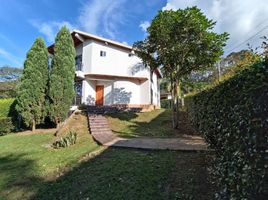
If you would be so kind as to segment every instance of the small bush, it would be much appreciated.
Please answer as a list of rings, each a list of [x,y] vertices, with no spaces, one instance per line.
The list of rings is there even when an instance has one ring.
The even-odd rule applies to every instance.
[[[89,106],[83,103],[79,105],[78,108],[80,110],[87,110],[88,107]]]
[[[169,99],[164,99],[162,100],[161,101],[161,108],[167,109],[171,109],[171,100]]]
[[[265,160],[265,150],[267,149],[268,133],[268,67],[262,63],[258,63],[251,67],[240,72],[236,75],[215,87],[192,96],[187,97],[185,103],[190,120],[197,130],[202,133],[210,146],[215,149],[215,160],[212,172],[219,190],[216,197],[223,200],[229,199],[233,200],[248,199],[262,199],[263,194],[268,193],[264,190],[265,178],[267,174],[267,160]]]
[[[64,148],[75,144],[77,139],[77,133],[74,131],[70,131],[68,135],[66,137],[62,137],[58,140],[53,143],[53,147],[56,148]]]
[[[0,136],[2,136],[11,132],[15,129],[15,126],[13,125],[12,118],[10,117],[0,117]]]

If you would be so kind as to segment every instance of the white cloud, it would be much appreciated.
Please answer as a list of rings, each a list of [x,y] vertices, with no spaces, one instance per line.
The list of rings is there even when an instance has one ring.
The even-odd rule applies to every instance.
[[[217,23],[214,30],[220,33],[224,32],[228,32],[230,34],[230,38],[225,49],[226,53],[230,53],[231,50],[236,51],[247,48],[247,42],[240,46],[238,45],[240,44],[258,32],[258,31],[263,29],[263,31],[248,41],[248,42],[254,46],[260,45],[261,41],[260,37],[264,35],[268,35],[268,27],[265,29],[266,26],[268,26],[268,5],[267,0],[237,0],[233,1],[227,0],[208,0],[204,1],[200,0],[167,0],[166,4],[163,8],[163,10],[173,9],[184,8],[196,5],[211,19],[217,21]],[[233,48],[238,47],[235,49]]]
[[[164,10],[172,10],[170,9],[174,10],[179,8],[184,9],[184,8],[196,5],[197,0],[167,0],[167,1],[166,5],[161,9]]]
[[[17,60],[16,56],[13,55],[9,52],[4,49],[0,48],[0,57],[5,58],[3,59],[7,60],[12,63],[18,66],[21,66],[21,62],[18,60]]]
[[[123,6],[126,1],[127,0],[116,0],[118,1],[110,0],[95,0],[91,1],[88,1],[84,4],[83,4],[79,17],[78,16],[79,26],[83,29],[88,32],[95,34],[103,35],[103,34],[108,36],[113,39],[115,39],[117,34],[118,34],[118,26],[124,23],[125,22],[124,15],[124,10]]]
[[[150,22],[148,21],[144,21],[142,22],[141,22],[139,26],[142,30],[143,31],[146,33],[147,33],[147,29],[150,25]]]
[[[65,25],[71,30],[76,27],[90,33],[95,34],[106,37],[110,37],[112,39],[117,39],[119,32],[119,26],[126,23],[126,18],[127,14],[124,8],[125,3],[127,3],[127,0],[115,0],[117,1],[111,0],[86,0],[82,5],[78,15],[76,19],[73,20],[77,23],[71,23],[67,21],[61,21],[41,22],[38,20],[31,20],[30,23],[39,30],[40,33],[46,36],[46,40],[50,43],[54,42],[55,35],[61,26]]]
[[[58,31],[62,26],[66,26],[71,32],[73,28],[74,30],[74,26],[68,22],[66,21],[59,21],[45,22],[41,22],[34,20],[30,21],[30,23],[39,30],[39,32],[45,35],[46,39],[49,43],[53,43],[56,35]]]

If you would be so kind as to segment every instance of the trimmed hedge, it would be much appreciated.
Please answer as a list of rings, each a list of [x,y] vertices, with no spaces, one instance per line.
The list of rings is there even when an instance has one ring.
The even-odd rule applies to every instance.
[[[14,103],[15,99],[11,98],[7,98],[9,99],[0,99],[0,117],[6,117],[10,116],[11,117],[15,112],[15,105]]]
[[[160,101],[161,105],[161,108],[167,109],[171,109],[171,100],[169,99],[164,99]]]
[[[247,199],[262,199],[267,191],[263,191],[264,185],[264,180],[267,174],[267,156],[265,159],[265,150],[268,149],[267,143],[268,141],[268,67],[261,63],[255,65],[242,71],[238,74],[226,81],[211,89],[186,98],[185,103],[189,118],[198,131],[202,133],[210,146],[215,149],[216,155],[214,165],[211,170],[219,192],[216,195],[216,199],[230,199],[234,200]]]
[[[15,108],[15,100],[10,98],[11,99],[0,99],[0,136],[11,132],[15,130],[16,128],[15,123],[16,125],[16,120],[17,114]]]

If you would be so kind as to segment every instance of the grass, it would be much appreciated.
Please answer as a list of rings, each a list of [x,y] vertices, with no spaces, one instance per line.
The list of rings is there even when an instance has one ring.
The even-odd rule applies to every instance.
[[[204,153],[186,153],[170,151],[146,151],[126,149],[119,149],[109,148],[101,154],[94,158],[81,164],[57,180],[48,182],[38,192],[33,199],[70,199],[119,200],[142,200],[144,199],[153,200],[181,199],[185,200],[189,199],[208,200],[213,199],[211,186],[207,180],[207,175],[206,166],[209,159]]]
[[[149,112],[139,113],[126,113],[128,112],[110,114],[108,117],[109,124],[113,132],[122,137],[179,137],[184,134],[188,134],[193,135],[197,134],[191,127],[186,118],[186,114],[183,112],[180,113],[179,125],[180,123],[179,129],[173,129],[172,126],[171,114],[171,110],[160,109]]]
[[[9,98],[5,99],[0,99],[0,117],[6,117],[11,116],[14,111],[14,99],[12,98]]]
[[[149,151],[132,149],[112,148],[98,148],[88,133],[87,120],[84,115],[75,115],[59,133],[61,137],[71,129],[78,131],[78,140],[76,144],[67,148],[56,150],[48,146],[56,139],[52,133],[47,133],[31,134],[29,131],[22,134],[14,134],[0,137],[0,200],[29,199],[67,199],[122,200],[126,199],[131,200],[141,200],[146,199],[159,200],[178,199],[188,200],[192,199],[205,200],[213,199],[213,188],[208,181],[207,167],[210,163],[211,156],[206,153],[166,151]],[[103,150],[94,157],[84,156],[97,149]],[[157,116],[161,116],[165,110],[159,110]],[[147,113],[147,115],[152,115],[152,120],[155,120],[153,113]],[[139,119],[146,120],[143,114]]]
[[[35,189],[39,187],[43,184],[43,181],[48,180],[60,175],[62,171],[70,169],[76,165],[81,158],[83,156],[97,149],[98,147],[94,142],[89,134],[86,126],[82,126],[78,131],[78,137],[77,144],[67,148],[56,150],[48,146],[55,140],[53,133],[49,134],[13,134],[1,137],[0,138],[0,199],[19,199],[19,197],[26,198],[35,192]],[[86,116],[79,115],[77,120],[86,125]]]

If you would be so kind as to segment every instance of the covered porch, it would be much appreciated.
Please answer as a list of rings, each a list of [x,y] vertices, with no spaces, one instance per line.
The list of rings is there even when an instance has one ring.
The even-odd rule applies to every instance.
[[[84,79],[76,79],[75,84],[76,98],[75,96],[74,105],[78,105],[82,104],[94,106],[123,106],[127,105],[131,107],[138,107],[142,105],[149,105],[150,101],[149,82],[147,78],[141,77],[134,77],[116,76],[110,75],[90,74],[86,74]]]

